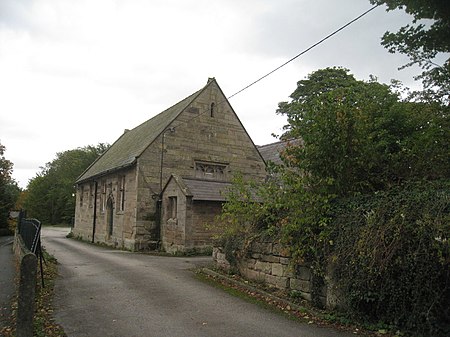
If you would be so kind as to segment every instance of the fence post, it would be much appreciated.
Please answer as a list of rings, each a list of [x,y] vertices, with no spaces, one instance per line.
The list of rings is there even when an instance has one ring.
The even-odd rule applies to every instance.
[[[17,320],[16,333],[17,337],[33,337],[33,320],[35,304],[36,279],[37,265],[37,259],[35,254],[28,252],[22,258],[20,262],[20,274],[18,298]]]

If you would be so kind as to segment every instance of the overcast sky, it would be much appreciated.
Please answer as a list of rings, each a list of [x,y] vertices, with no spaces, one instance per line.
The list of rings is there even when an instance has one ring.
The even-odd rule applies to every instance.
[[[371,7],[368,0],[39,0],[0,0],[0,143],[6,147],[5,157],[14,163],[13,176],[24,189],[44,164],[56,158],[56,153],[98,143],[113,143],[126,128],[130,129],[145,121],[204,86],[209,77],[215,77],[225,94],[229,96],[289,59]],[[370,74],[377,76],[380,82],[388,83],[394,77],[413,87],[413,76],[419,73],[418,69],[396,70],[408,61],[405,56],[389,54],[380,44],[380,38],[386,30],[395,31],[412,19],[402,11],[386,12],[384,7],[380,7],[332,38],[249,89],[229,100],[256,145],[277,141],[270,134],[280,134],[285,118],[274,114],[279,102],[288,100],[298,81],[317,69],[333,66],[345,66],[359,79],[367,80]]]

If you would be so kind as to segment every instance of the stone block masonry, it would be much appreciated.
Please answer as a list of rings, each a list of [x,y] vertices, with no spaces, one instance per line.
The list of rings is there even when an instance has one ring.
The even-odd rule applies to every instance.
[[[320,303],[328,308],[335,308],[337,301],[332,290],[330,279],[326,278],[325,286],[318,289],[314,289],[313,274],[309,266],[300,264],[293,264],[289,248],[278,242],[253,241],[245,252],[241,251],[235,255],[238,256],[236,266],[232,266],[226,257],[224,249],[216,246],[213,250],[213,259],[217,268],[227,271],[229,271],[233,268],[237,269],[241,276],[258,283],[263,282],[268,285],[290,292],[294,292],[297,296],[316,303]]]
[[[33,337],[33,325],[35,302],[36,281],[37,273],[37,257],[26,247],[20,234],[16,230],[14,245],[14,252],[16,260],[19,266],[18,270],[19,274],[18,276],[19,282],[18,290],[16,328],[16,337]]]

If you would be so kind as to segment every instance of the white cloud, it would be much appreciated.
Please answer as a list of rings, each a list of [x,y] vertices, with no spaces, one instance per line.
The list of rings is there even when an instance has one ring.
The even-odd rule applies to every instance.
[[[112,143],[125,129],[134,127],[202,87],[209,77],[215,76],[226,95],[230,95],[279,65],[371,6],[368,0],[320,0],[316,1],[284,0],[251,0],[247,1],[229,0],[57,0],[1,0],[0,5],[0,140],[7,150],[6,157],[15,164],[14,176],[23,188],[44,163],[53,160],[57,152],[102,142]],[[315,49],[230,101],[256,145],[272,142],[271,133],[280,133],[284,118],[275,114],[278,102],[286,100],[295,88],[296,82],[316,69],[336,65],[347,67],[359,78],[366,80],[369,74],[376,74],[383,82],[395,77],[411,83],[413,71],[397,72],[396,68],[405,63],[405,57],[389,55],[380,45],[380,37],[386,29],[394,30],[409,19],[402,13],[386,13],[380,8]]]

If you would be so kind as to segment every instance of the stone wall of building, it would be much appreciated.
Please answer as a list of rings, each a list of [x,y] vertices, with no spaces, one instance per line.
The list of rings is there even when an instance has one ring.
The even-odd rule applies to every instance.
[[[213,244],[213,236],[220,230],[220,226],[216,224],[217,220],[216,217],[222,212],[222,203],[215,201],[192,201],[192,229],[190,238],[190,242],[188,242],[188,246],[193,247],[197,247],[200,249],[211,249]]]
[[[164,191],[162,198],[161,244],[163,249],[167,252],[171,253],[197,251],[210,251],[213,244],[213,235],[217,233],[218,226],[212,226],[216,221],[216,216],[220,214],[222,207],[222,203],[217,201],[194,201],[192,196],[186,196],[176,183],[175,179],[171,179]]]
[[[162,141],[160,135],[144,152],[137,160],[137,184],[136,225],[136,238],[141,244],[143,249],[155,249],[156,242],[160,240],[160,213],[158,206],[159,195],[162,188],[160,185],[161,167],[161,151]],[[165,169],[165,165],[163,162],[163,183],[165,183],[170,176],[170,172]]]
[[[186,216],[190,208],[187,204],[187,199],[183,192],[179,188],[175,180],[176,179],[171,179],[169,183],[166,187],[162,197],[161,233],[161,241],[162,247],[166,252],[173,253],[180,251],[184,251],[186,244],[187,237],[186,232],[187,228],[186,220]]]
[[[338,302],[332,280],[328,277],[323,281],[317,279],[313,274],[309,266],[304,264],[295,264],[292,260],[289,248],[276,241],[268,241],[254,240],[248,247],[246,251],[239,251],[233,256],[236,256],[236,263],[232,265],[228,260],[224,249],[220,247],[214,247],[213,252],[213,259],[217,268],[228,271],[234,268],[245,278],[257,282],[261,282],[286,291],[293,292],[297,295],[305,299],[330,308],[336,307]]]
[[[238,172],[248,179],[263,180],[266,176],[265,163],[236,115],[215,83],[201,93],[192,104],[181,113],[167,128],[163,140],[161,135],[144,151],[137,161],[138,170],[137,213],[136,227],[141,239],[145,242],[162,239],[162,246],[172,252],[189,250],[195,247],[203,247],[210,246],[210,233],[205,228],[205,224],[214,222],[214,217],[221,211],[221,203],[215,202],[211,203],[200,201],[184,200],[179,194],[180,210],[185,208],[186,219],[182,219],[182,214],[174,221],[166,221],[170,218],[163,215],[161,219],[161,228],[153,219],[159,215],[156,206],[157,196],[172,174],[185,178],[198,178],[196,170],[196,162],[217,163],[223,164],[226,168],[224,176],[216,180],[229,181]],[[167,198],[162,201],[162,213],[166,208]],[[215,101],[213,115],[211,115],[210,104]],[[160,155],[164,144],[163,159]],[[206,212],[200,208],[206,206]]]
[[[264,179],[266,174],[263,160],[237,116],[215,83],[200,94],[191,106],[195,110],[187,109],[174,122],[175,132],[167,134],[167,155],[169,171],[182,177],[191,176],[195,176],[194,161],[216,162],[228,164],[223,179],[230,181],[234,173],[241,172],[245,178]],[[209,112],[211,103],[215,103],[213,115]]]
[[[94,242],[98,242],[105,243],[111,246],[135,250],[135,231],[132,225],[135,221],[136,213],[136,191],[135,168],[118,171],[112,174],[106,175],[97,180],[97,191],[95,191],[95,181],[78,185],[76,200],[78,204],[75,215],[75,225],[72,231],[74,236],[87,241],[92,241],[94,218],[95,216],[95,227]],[[109,215],[112,215],[112,233],[110,233]],[[112,212],[109,212],[108,205],[112,206]]]

